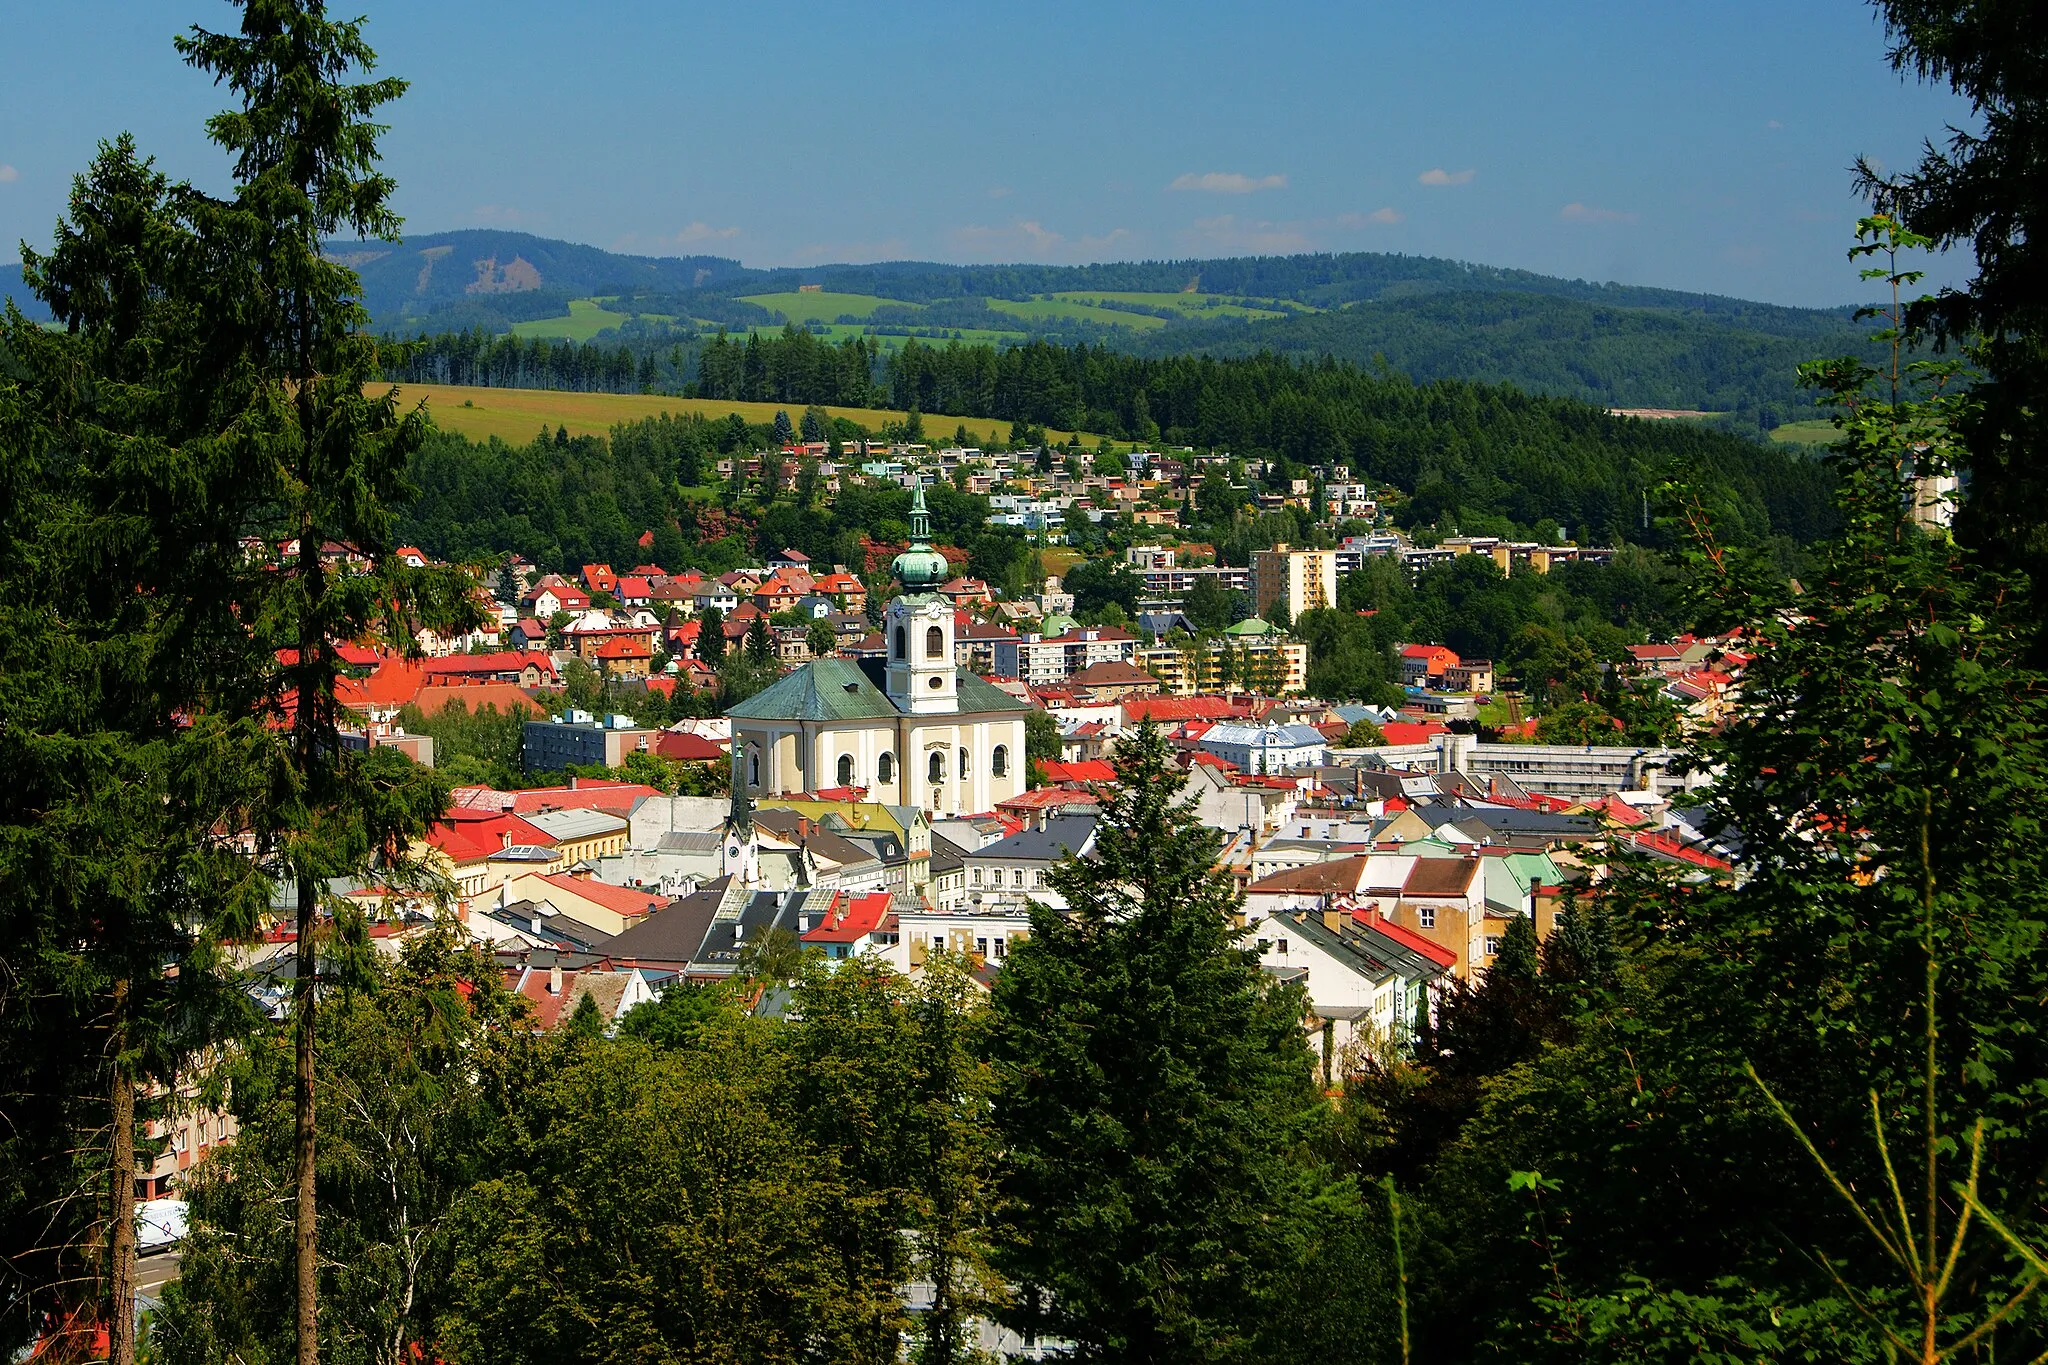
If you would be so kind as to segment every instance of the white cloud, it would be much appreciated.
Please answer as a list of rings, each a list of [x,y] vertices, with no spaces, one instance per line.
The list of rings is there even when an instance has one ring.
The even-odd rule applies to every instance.
[[[986,197],[992,200],[1008,197],[1013,193],[1012,189],[1006,186],[991,186],[986,192]]]
[[[1404,215],[1389,205],[1363,214],[1354,212],[1341,214],[1334,220],[1337,226],[1349,229],[1356,229],[1374,225],[1392,225],[1404,221]]]
[[[1261,254],[1290,254],[1311,250],[1314,244],[1308,230],[1311,224],[1254,220],[1241,220],[1234,215],[1222,215],[1196,221],[1183,236],[1189,247]]]
[[[1112,250],[1133,237],[1130,230],[1119,226],[1104,233],[1070,237],[1035,220],[1018,219],[1006,226],[972,224],[953,229],[949,234],[955,250],[984,262],[1027,260],[1046,262],[1080,262],[1104,259]]]
[[[1474,179],[1476,171],[1469,168],[1455,173],[1440,167],[1427,170],[1418,176],[1418,183],[1429,186],[1444,186],[1468,184]]]
[[[648,235],[628,233],[615,240],[609,249],[620,252],[657,256],[670,253],[689,254],[690,250],[708,243],[728,240],[741,236],[741,229],[736,226],[714,227],[698,219],[673,233]]]
[[[0,183],[9,183],[18,180],[19,176],[18,170],[10,164],[0,164]]]
[[[1560,211],[1559,217],[1565,221],[1591,223],[1632,223],[1638,220],[1635,213],[1588,205],[1580,202],[1566,204]]]
[[[815,243],[796,249],[794,257],[806,262],[856,263],[903,259],[910,253],[906,239],[896,237],[877,241],[845,243]]]
[[[1285,189],[1289,183],[1285,174],[1272,174],[1260,177],[1253,177],[1238,173],[1210,172],[1202,174],[1184,173],[1169,184],[1169,190],[1232,194],[1247,194],[1262,190]]]

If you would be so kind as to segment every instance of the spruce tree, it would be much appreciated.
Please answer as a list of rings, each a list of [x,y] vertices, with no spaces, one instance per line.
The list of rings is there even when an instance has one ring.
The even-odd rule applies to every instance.
[[[248,708],[275,716],[281,738],[264,753],[263,799],[251,814],[260,848],[297,900],[293,1032],[296,1053],[295,1352],[299,1365],[314,1365],[319,1352],[315,1090],[315,1044],[323,894],[336,877],[400,886],[408,880],[407,848],[445,809],[445,785],[390,750],[343,747],[339,644],[378,639],[409,649],[418,628],[461,629],[476,618],[469,579],[459,571],[410,568],[396,560],[393,503],[406,496],[405,465],[427,429],[423,412],[399,413],[393,391],[367,396],[380,371],[355,275],[323,254],[322,242],[344,230],[366,239],[395,239],[400,223],[387,206],[394,183],[377,169],[378,109],[404,92],[402,80],[348,80],[375,67],[359,21],[331,21],[318,0],[241,0],[242,24],[235,34],[195,29],[176,43],[185,60],[234,92],[240,105],[208,120],[209,137],[233,156],[235,191],[229,199],[192,199],[194,222],[213,258],[233,263],[220,288],[208,344],[240,383],[226,445],[236,464],[238,502],[253,526],[289,544],[278,571],[244,573],[236,584],[249,624],[245,654],[221,663]]]
[[[1048,878],[1069,909],[1032,908],[1032,936],[1012,952],[995,987],[989,1046],[995,1087],[992,1115],[1002,1153],[1003,1220],[996,1263],[1019,1291],[1008,1318],[1021,1329],[1073,1339],[1079,1359],[1139,1362],[1254,1358],[1256,1341],[1293,1308],[1281,1288],[1311,1224],[1311,1204],[1326,1190],[1322,1171],[1296,1154],[1318,1110],[1301,992],[1265,978],[1233,921],[1241,903],[1234,882],[1214,870],[1220,839],[1176,799],[1180,786],[1162,733],[1149,723],[1125,738],[1117,757],[1119,784],[1105,805],[1092,857],[1062,864]]]

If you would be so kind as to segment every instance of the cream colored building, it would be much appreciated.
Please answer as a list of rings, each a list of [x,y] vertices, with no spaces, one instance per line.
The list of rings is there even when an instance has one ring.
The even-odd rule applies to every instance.
[[[1273,549],[1252,552],[1251,590],[1255,613],[1261,616],[1271,616],[1275,603],[1284,603],[1290,620],[1305,611],[1334,607],[1338,596],[1335,550],[1296,551],[1282,544]]]

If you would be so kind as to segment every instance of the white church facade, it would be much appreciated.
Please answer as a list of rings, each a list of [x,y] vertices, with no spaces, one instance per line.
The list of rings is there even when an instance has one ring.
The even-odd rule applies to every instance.
[[[985,812],[1027,788],[1024,704],[954,664],[954,607],[931,590],[947,577],[948,563],[931,546],[921,487],[914,494],[911,517],[912,545],[893,565],[906,593],[890,602],[882,625],[889,652],[883,659],[822,659],[803,666],[730,710],[735,776],[751,798],[852,787],[865,789],[867,801],[914,806],[945,816]]]

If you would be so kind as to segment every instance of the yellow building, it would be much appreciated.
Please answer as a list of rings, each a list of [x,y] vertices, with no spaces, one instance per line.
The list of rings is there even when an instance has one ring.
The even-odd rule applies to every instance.
[[[1308,649],[1304,643],[1268,636],[1251,635],[1208,641],[1205,647],[1158,646],[1139,650],[1134,662],[1158,678],[1167,694],[1182,697],[1245,690],[1268,695],[1285,695],[1305,692]],[[1226,648],[1231,653],[1227,669],[1225,663]]]
[[[1284,604],[1289,620],[1304,612],[1336,605],[1337,572],[1334,550],[1292,550],[1284,543],[1271,550],[1253,551],[1251,569],[1251,591],[1255,611],[1262,616],[1273,614],[1276,604]]]

